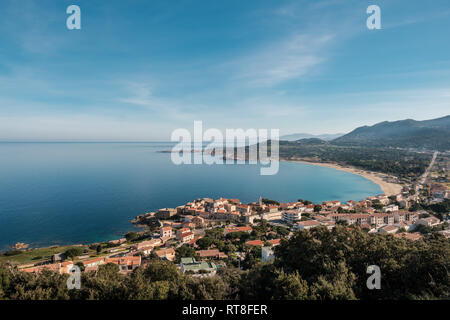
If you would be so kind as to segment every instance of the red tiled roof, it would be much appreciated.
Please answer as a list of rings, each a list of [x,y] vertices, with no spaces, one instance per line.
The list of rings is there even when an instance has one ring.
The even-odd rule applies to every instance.
[[[260,240],[250,240],[252,241],[247,241],[246,244],[256,246],[263,246],[264,244],[264,242]]]

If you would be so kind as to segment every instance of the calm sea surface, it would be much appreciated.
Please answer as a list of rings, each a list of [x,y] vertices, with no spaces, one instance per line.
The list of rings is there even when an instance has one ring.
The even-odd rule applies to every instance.
[[[209,197],[213,198],[224,197],[238,198],[243,202],[255,201],[261,196],[282,201],[294,201],[299,198],[320,202],[326,200],[360,200],[366,197],[382,193],[379,186],[360,176],[324,167],[295,163],[281,162],[278,174],[273,176],[261,176],[257,165],[173,165],[170,159],[170,154],[157,152],[163,150],[170,150],[172,145],[168,143],[0,143],[0,250],[19,241],[36,246],[41,246],[104,241],[118,238],[126,232],[134,229],[129,220],[142,213],[164,207],[175,207],[197,198]]]

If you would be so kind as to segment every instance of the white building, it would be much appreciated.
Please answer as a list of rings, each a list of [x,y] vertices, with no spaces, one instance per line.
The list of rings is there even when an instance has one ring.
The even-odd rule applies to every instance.
[[[282,219],[284,222],[292,224],[301,219],[301,212],[297,210],[285,210],[287,211],[283,211],[282,218]]]

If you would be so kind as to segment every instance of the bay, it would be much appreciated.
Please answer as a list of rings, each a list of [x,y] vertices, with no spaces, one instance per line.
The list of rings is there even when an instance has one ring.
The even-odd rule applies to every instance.
[[[0,250],[17,242],[24,242],[34,247],[104,241],[120,238],[126,232],[135,229],[129,220],[142,213],[165,207],[175,207],[197,198],[209,197],[214,198],[224,197],[237,198],[244,202],[257,201],[260,196],[282,202],[295,201],[300,198],[316,202],[328,200],[361,200],[367,197],[383,193],[378,185],[360,176],[329,168],[293,162],[281,162],[278,174],[271,176],[261,176],[258,165],[175,165],[171,162],[170,153],[160,153],[172,149],[172,144],[161,142],[144,143],[0,143]]]

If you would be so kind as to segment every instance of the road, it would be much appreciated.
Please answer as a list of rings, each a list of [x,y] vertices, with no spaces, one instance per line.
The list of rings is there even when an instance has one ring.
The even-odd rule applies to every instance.
[[[420,178],[418,183],[415,188],[416,194],[418,193],[418,189],[419,185],[425,184],[424,183],[425,181],[434,164],[438,154],[438,151],[434,152],[432,159],[429,165],[424,173]]]

